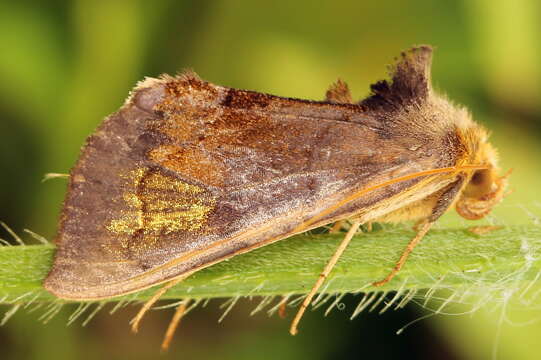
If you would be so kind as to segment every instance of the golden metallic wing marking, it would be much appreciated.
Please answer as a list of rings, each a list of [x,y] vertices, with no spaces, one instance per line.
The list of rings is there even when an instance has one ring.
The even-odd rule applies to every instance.
[[[121,216],[111,221],[106,227],[110,232],[121,237],[121,247],[137,251],[152,245],[156,243],[161,235],[183,230],[191,232],[200,231],[206,223],[208,215],[214,208],[216,199],[200,187],[186,183],[176,178],[161,173],[151,168],[138,168],[125,176],[128,186],[122,197],[127,206],[127,210],[122,211]]]

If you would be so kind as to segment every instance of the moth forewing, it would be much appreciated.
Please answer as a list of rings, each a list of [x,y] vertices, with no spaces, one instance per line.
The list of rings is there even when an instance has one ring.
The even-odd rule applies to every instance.
[[[393,68],[390,81],[381,81],[371,86],[372,94],[358,103],[353,103],[347,84],[338,80],[327,92],[325,101],[300,100],[218,86],[199,79],[193,72],[147,80],[138,84],[122,108],[107,118],[88,139],[71,174],[56,241],[58,247],[52,269],[44,286],[58,297],[77,300],[101,299],[121,295],[177,280],[213,264],[303,231],[343,219],[355,218],[356,222],[420,220],[427,224],[413,241],[417,244],[433,222],[458,199],[459,213],[483,216],[503,197],[506,180],[496,176],[497,160],[483,129],[473,122],[467,112],[434,93],[430,81],[431,47],[420,46],[403,53]],[[406,250],[390,276],[399,270],[415,244]]]

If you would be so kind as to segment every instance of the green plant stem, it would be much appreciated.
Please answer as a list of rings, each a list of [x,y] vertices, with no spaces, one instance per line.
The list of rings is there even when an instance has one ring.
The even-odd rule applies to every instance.
[[[398,276],[382,288],[374,288],[371,283],[384,277],[394,265],[414,232],[401,229],[388,229],[358,235],[354,238],[323,287],[324,292],[334,293],[381,290],[386,291],[410,289],[476,287],[490,287],[504,279],[514,279],[515,284],[533,280],[541,271],[541,227],[534,225],[503,227],[481,236],[473,234],[465,229],[432,230],[415,250]],[[301,294],[308,291],[343,237],[344,233],[315,235],[305,234],[293,237],[218,264],[198,272],[168,292],[166,298],[210,298],[239,296]],[[0,302],[7,303],[20,302],[32,298],[39,301],[51,301],[56,298],[44,290],[41,285],[51,265],[55,247],[51,245],[29,246],[0,246]],[[155,290],[149,289],[136,294],[137,299],[147,299]]]

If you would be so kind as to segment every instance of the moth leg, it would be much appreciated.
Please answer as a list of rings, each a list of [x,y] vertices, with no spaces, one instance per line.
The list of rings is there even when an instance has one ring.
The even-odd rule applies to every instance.
[[[409,242],[395,266],[387,276],[382,280],[373,283],[372,285],[377,287],[388,283],[401,269],[409,256],[417,244],[419,243],[429,230],[434,222],[449,208],[456,198],[462,187],[465,178],[462,175],[457,180],[450,184],[437,195],[436,203],[431,212],[430,216],[426,219],[419,222],[414,227],[417,232],[416,236]]]
[[[172,287],[176,285],[187,277],[187,275],[178,278],[166,283],[163,287],[158,290],[141,308],[137,315],[133,318],[131,322],[132,326],[131,325],[132,332],[137,333],[139,328],[139,325],[142,319],[145,314],[159,299],[163,295]]]
[[[335,222],[329,231],[329,233],[336,233],[340,232],[343,227],[345,223],[345,220],[340,220]]]
[[[467,230],[471,233],[475,235],[481,236],[500,229],[502,228],[502,226],[486,225],[484,226],[476,226],[468,228]]]
[[[413,226],[413,230],[417,232],[419,232],[422,227],[426,221],[426,219],[424,219],[417,221]]]
[[[329,231],[329,233],[338,233],[343,229],[347,230],[348,228],[348,220],[343,219],[335,222]],[[371,232],[372,230],[372,222],[366,222],[367,223],[364,223],[366,233],[367,232]]]
[[[387,283],[399,272],[406,261],[408,257],[415,247],[422,239],[431,227],[433,223],[431,222],[426,222],[421,226],[420,226],[419,230],[415,237],[409,242],[406,248],[390,273],[382,280],[373,283],[372,285],[378,287],[376,286],[381,286]]]
[[[366,228],[366,232],[372,232],[373,227],[372,224],[374,223],[370,222],[368,222],[365,224]]]
[[[288,298],[287,296],[283,296],[280,302],[279,308],[278,309],[278,313],[279,317],[283,319],[284,318],[286,317],[286,310]]]
[[[172,318],[164,336],[161,346],[161,351],[167,351],[169,347],[172,340],[174,334],[179,324],[185,313],[187,306],[191,299],[185,299],[182,303],[177,306],[175,313]]]
[[[318,279],[311,290],[306,297],[300,307],[291,325],[290,330],[290,335],[296,335],[298,332],[297,327],[306,309],[317,292],[337,262],[340,257],[355,234],[361,225],[361,221],[355,221],[352,225],[348,231],[346,235],[329,261],[322,272],[320,274]]]

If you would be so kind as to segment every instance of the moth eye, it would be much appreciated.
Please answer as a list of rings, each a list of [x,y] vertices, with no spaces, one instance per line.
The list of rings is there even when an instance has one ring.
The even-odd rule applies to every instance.
[[[477,170],[473,175],[470,181],[471,184],[474,185],[478,186],[482,184],[487,181],[488,175],[486,172],[488,171],[486,170]]]
[[[493,170],[489,169],[484,169],[475,171],[465,189],[464,194],[469,197],[479,197],[489,193],[494,189],[492,189],[494,181]]]

